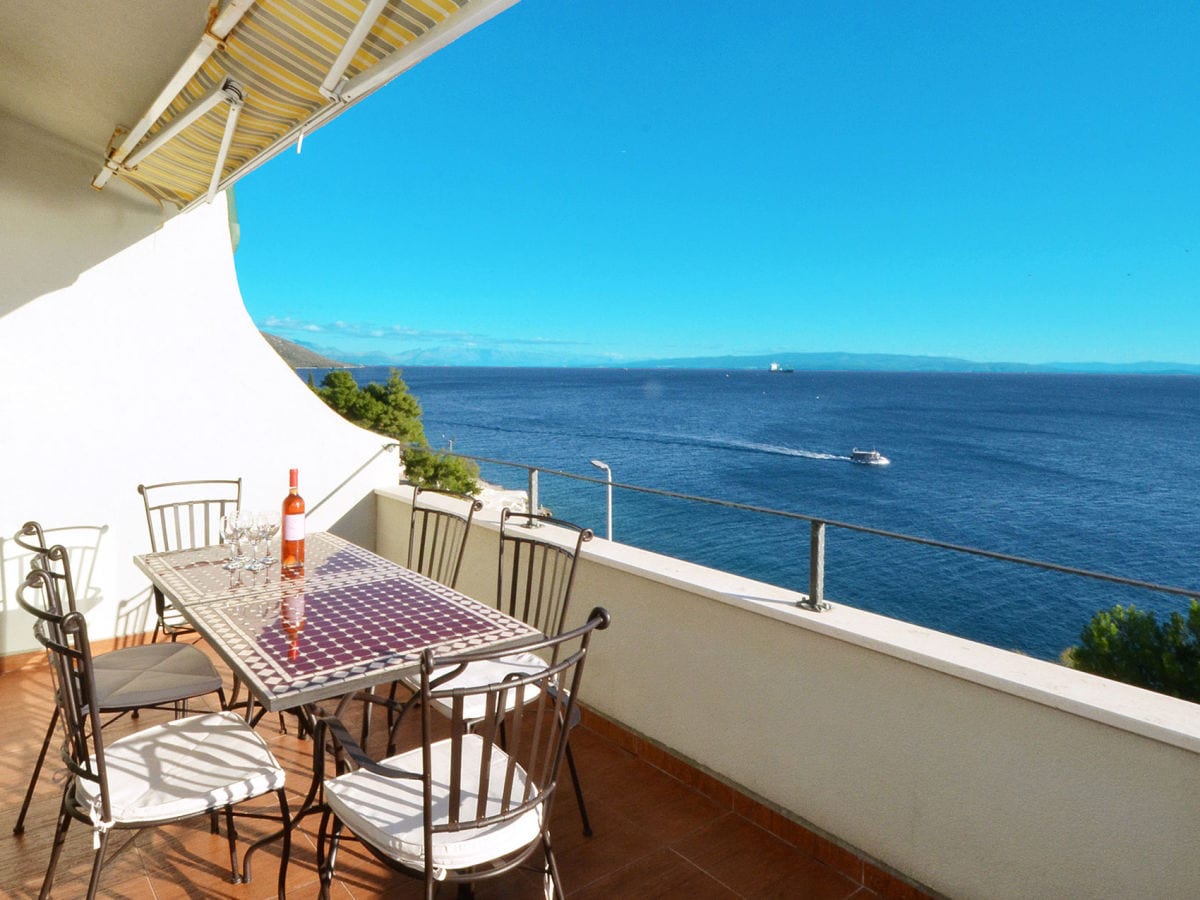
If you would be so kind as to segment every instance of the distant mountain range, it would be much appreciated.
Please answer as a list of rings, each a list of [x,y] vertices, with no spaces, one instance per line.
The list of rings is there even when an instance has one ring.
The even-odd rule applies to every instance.
[[[260,332],[269,345],[293,368],[306,368],[310,367],[323,368],[348,367],[354,364],[339,362],[320,354],[309,348],[277,336],[264,332]]]
[[[361,366],[508,366],[733,369],[767,369],[773,362],[785,369],[800,371],[972,372],[997,373],[1200,374],[1200,365],[1151,361],[1128,363],[1076,363],[1060,362],[1037,364],[974,361],[950,357],[835,352],[819,353],[783,352],[771,355],[680,357],[614,361],[588,357],[562,358],[545,353],[534,355],[521,351],[452,347],[419,349],[393,354],[374,352],[367,354],[349,354],[323,348],[324,352],[263,332],[264,337],[293,368],[316,367],[324,368]],[[344,361],[335,361],[326,353],[337,353]]]
[[[1200,365],[1150,361],[1120,364],[1095,362],[1030,364],[997,362],[981,362],[949,357],[918,356],[832,352],[828,353],[782,353],[770,355],[672,358],[668,359],[651,359],[627,363],[629,367],[663,367],[680,368],[765,369],[772,363],[799,371],[885,371],[910,372],[1078,373],[1200,374]]]

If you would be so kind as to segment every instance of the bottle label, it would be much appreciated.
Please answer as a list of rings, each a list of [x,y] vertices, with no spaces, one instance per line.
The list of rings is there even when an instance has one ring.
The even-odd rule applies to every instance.
[[[282,532],[282,536],[283,540],[288,541],[303,540],[305,536],[305,516],[302,514],[290,514],[283,517]]]

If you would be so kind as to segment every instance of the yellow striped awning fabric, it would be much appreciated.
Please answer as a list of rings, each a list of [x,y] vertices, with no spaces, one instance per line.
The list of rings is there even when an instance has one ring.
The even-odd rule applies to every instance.
[[[200,100],[230,79],[244,97],[217,186],[224,188],[292,143],[301,135],[317,129],[381,85],[375,83],[344,95],[322,93],[321,87],[355,27],[371,4],[371,0],[256,0],[190,78],[138,144],[106,165],[159,201],[184,208],[207,196],[232,106],[221,101],[131,168],[121,164],[121,158],[131,158]],[[517,0],[387,0],[343,73],[346,80],[390,71],[390,78],[512,4]]]

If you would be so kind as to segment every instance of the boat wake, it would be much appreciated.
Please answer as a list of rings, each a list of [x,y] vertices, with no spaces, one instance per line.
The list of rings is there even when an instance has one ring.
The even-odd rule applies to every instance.
[[[588,434],[577,431],[571,432],[571,436],[594,437],[600,439],[617,439],[651,444],[696,447],[824,461],[851,461],[851,456],[768,443],[727,439],[713,436],[661,433],[633,430],[611,429]],[[568,434],[555,429],[540,428],[532,423],[525,425],[499,425],[494,423],[456,422],[431,422],[426,423],[427,432],[448,428],[473,428],[490,431],[564,437]]]
[[[702,442],[709,446],[726,449],[816,460],[826,460],[849,461],[850,457],[841,455],[771,444],[737,441],[728,441],[716,439],[697,439],[698,442]]]
[[[618,436],[625,440],[633,440],[653,443],[705,448],[825,461],[831,460],[842,461],[850,461],[849,456],[835,454],[774,444],[691,434],[673,434],[634,432],[609,432],[609,437]]]

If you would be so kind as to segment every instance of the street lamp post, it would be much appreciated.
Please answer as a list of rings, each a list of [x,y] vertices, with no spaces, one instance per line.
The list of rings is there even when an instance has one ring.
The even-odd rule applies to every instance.
[[[607,486],[606,521],[607,539],[611,541],[613,534],[613,526],[612,522],[613,508],[612,498],[613,496],[613,484],[612,471],[609,465],[602,461],[594,459],[590,461],[592,465],[606,472]]]

